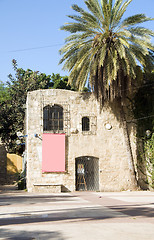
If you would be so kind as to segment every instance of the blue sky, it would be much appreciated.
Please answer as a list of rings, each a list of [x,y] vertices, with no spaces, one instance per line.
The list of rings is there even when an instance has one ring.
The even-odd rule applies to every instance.
[[[6,82],[8,73],[13,73],[12,66],[12,59],[16,59],[18,63],[18,67],[25,69],[29,68],[35,71],[39,71],[47,74],[58,73],[62,75],[67,75],[67,72],[62,71],[62,65],[58,65],[59,59],[60,61],[59,49],[63,46],[67,33],[59,30],[60,26],[69,21],[66,15],[74,13],[70,7],[75,3],[84,8],[84,0],[8,0],[0,0],[0,28],[1,32],[0,43],[0,81]],[[125,17],[138,13],[145,13],[148,17],[153,17],[154,4],[154,0],[133,0],[129,6],[125,15]],[[148,22],[144,25],[154,31],[154,22]]]

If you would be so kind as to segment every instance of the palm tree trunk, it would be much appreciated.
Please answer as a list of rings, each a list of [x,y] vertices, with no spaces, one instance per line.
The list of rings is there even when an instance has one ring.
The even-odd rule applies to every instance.
[[[137,190],[137,181],[135,168],[134,163],[132,151],[130,140],[130,137],[129,136],[127,123],[124,110],[123,103],[121,103],[121,116],[122,120],[123,128],[124,135],[126,148],[127,154],[128,164],[130,172],[130,178],[131,182],[130,186],[131,190]]]

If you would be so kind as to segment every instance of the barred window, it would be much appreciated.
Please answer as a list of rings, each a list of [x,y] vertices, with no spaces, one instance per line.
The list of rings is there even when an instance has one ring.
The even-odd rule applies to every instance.
[[[47,106],[43,108],[43,130],[46,131],[56,131],[63,130],[63,108],[61,106],[57,105],[52,106],[48,105]]]
[[[89,117],[83,117],[82,120],[82,131],[89,131],[90,129],[90,121]]]

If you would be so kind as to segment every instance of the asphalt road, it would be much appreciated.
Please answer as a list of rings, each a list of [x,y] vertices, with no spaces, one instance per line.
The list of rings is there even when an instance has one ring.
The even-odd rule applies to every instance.
[[[5,187],[0,188],[0,239],[19,240],[41,239],[39,240],[49,239],[62,240],[66,239],[83,240],[138,240],[154,240],[154,192],[141,191],[135,192],[115,192],[111,193],[99,192],[83,192],[43,194],[34,194],[23,191],[18,191],[13,188],[12,189]]]

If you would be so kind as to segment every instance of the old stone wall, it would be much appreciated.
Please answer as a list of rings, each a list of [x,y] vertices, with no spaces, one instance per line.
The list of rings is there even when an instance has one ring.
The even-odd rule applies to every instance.
[[[73,192],[76,188],[75,158],[85,156],[91,156],[99,159],[99,191],[118,191],[130,189],[132,184],[130,176],[130,172],[128,162],[128,158],[122,125],[119,120],[119,109],[114,108],[114,114],[110,106],[105,105],[101,111],[100,109],[100,105],[91,93],[81,93],[64,90],[52,89],[48,90],[39,90],[28,93],[27,100],[26,125],[26,133],[28,136],[26,140],[27,160],[27,185],[28,191],[39,191],[34,188],[39,185],[42,187],[52,184],[54,186],[61,185],[66,189]],[[66,172],[62,173],[42,173],[42,145],[43,123],[43,108],[49,104],[51,105],[58,104],[64,108],[64,129],[66,136]],[[134,134],[134,126],[129,124],[129,131],[131,138],[131,142],[133,151],[134,159],[136,159],[136,148]],[[82,116],[88,116],[90,120],[90,129],[87,133],[82,131]],[[108,124],[110,124],[111,129],[108,129]],[[36,133],[38,137],[36,139],[35,135]]]

